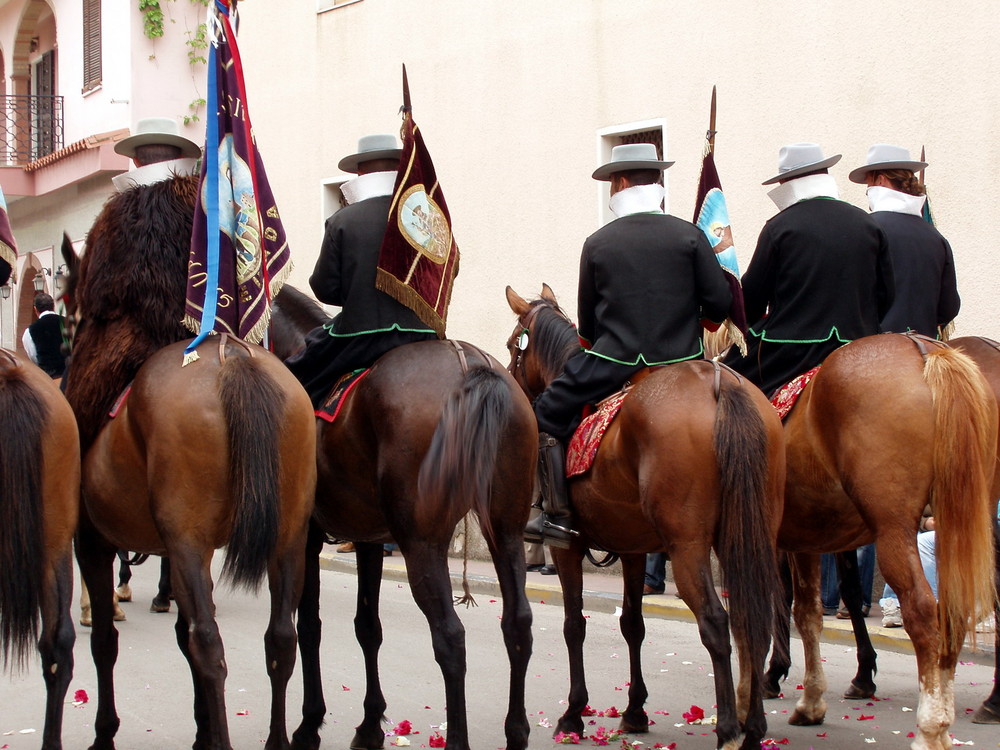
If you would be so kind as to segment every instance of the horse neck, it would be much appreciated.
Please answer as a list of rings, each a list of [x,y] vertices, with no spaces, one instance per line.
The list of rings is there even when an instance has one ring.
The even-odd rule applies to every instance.
[[[579,348],[579,340],[572,323],[560,312],[552,308],[541,311],[535,325],[535,334],[538,338],[536,343],[539,366],[543,382],[546,387],[561,374],[567,361]]]

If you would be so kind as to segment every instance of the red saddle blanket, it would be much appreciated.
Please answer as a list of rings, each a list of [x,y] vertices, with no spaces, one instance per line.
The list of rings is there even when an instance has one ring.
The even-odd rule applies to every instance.
[[[819,370],[821,366],[817,366],[798,376],[778,390],[771,400],[772,405],[776,408],[780,418],[784,420],[793,408],[797,400],[807,385]]]
[[[333,422],[339,414],[347,397],[360,381],[370,372],[370,368],[349,373],[343,376],[335,383],[329,394],[315,411],[315,416],[328,422]]]
[[[619,411],[628,391],[624,390],[614,394],[598,404],[595,411],[583,419],[573,436],[567,449],[566,466],[566,477],[572,477],[585,473],[591,468],[603,436]]]

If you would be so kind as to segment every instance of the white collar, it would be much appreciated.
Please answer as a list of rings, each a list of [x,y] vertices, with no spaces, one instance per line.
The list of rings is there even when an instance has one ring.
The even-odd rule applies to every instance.
[[[828,174],[815,174],[798,177],[781,184],[767,193],[778,209],[782,211],[798,202],[815,198],[839,198],[839,192],[834,178]]]
[[[611,196],[609,203],[610,210],[619,218],[638,213],[663,213],[661,206],[665,195],[663,186],[658,184],[638,185],[623,189]]]
[[[926,196],[915,196],[882,186],[869,186],[867,192],[871,212],[883,211],[894,212],[922,216]]]
[[[341,191],[348,205],[367,199],[392,195],[394,189],[397,171],[383,171],[359,175],[341,185]]]
[[[183,158],[146,165],[116,176],[112,178],[113,184],[120,193],[141,185],[149,185],[178,176],[194,175],[198,160],[194,158]]]
[[[39,320],[40,319],[47,315],[54,315],[58,314],[55,311],[51,310],[47,310],[42,312],[38,315]]]

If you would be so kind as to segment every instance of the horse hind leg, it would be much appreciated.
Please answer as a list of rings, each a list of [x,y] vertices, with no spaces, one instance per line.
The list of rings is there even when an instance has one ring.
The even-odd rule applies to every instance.
[[[303,588],[298,607],[297,625],[303,684],[303,705],[301,722],[293,733],[291,746],[295,750],[318,750],[320,744],[319,729],[323,724],[326,713],[326,706],[323,692],[320,660],[321,622],[319,614],[320,572],[319,558],[325,541],[325,533],[315,522],[311,520],[307,537]]]
[[[645,633],[645,626],[642,613],[642,593],[645,576],[645,555],[621,555],[624,593],[622,613],[619,620],[621,632],[628,646],[630,683],[628,693],[628,705],[622,714],[619,730],[626,733],[647,733],[649,728],[649,719],[644,707],[649,692],[643,678],[641,663],[641,648]]]
[[[822,724],[828,708],[823,696],[827,687],[819,646],[822,619],[821,604],[819,594],[820,574],[819,565],[820,559],[819,555],[796,553],[791,555],[793,587],[793,617],[803,643],[804,663],[803,691],[788,722],[793,725],[808,726]]]
[[[382,629],[379,614],[380,588],[383,566],[382,544],[355,543],[358,585],[357,607],[354,624],[356,637],[363,652],[366,676],[366,692],[364,700],[364,716],[361,724],[356,727],[354,736],[350,744],[351,749],[372,749],[384,747],[384,733],[380,725],[387,705],[381,686],[378,667],[378,655],[383,639]],[[411,564],[407,559],[407,570]]]
[[[975,712],[972,717],[972,722],[979,724],[1000,724],[1000,599],[994,603],[995,668],[992,692]],[[993,526],[995,557],[996,588],[1000,596],[1000,520],[995,520]]]
[[[584,644],[586,636],[587,621],[583,613],[583,584],[582,563],[585,552],[580,542],[576,542],[568,549],[552,547],[551,554],[558,573],[559,582],[562,590],[564,615],[563,632],[568,654],[570,687],[566,710],[557,722],[553,735],[575,733],[581,737],[584,732],[583,712],[589,701],[584,664]]]
[[[73,673],[74,664],[73,649],[75,638],[71,611],[72,603],[73,567],[71,543],[47,571],[47,579],[41,602],[43,627],[40,635],[39,648],[47,692],[45,722],[42,746],[43,750],[58,750],[62,747],[61,732],[65,698]]]
[[[837,567],[840,581],[840,594],[850,614],[857,650],[858,670],[844,694],[845,699],[867,699],[875,696],[876,686],[873,678],[877,669],[876,665],[877,655],[870,639],[862,611],[863,599],[859,566],[856,550],[836,554]]]
[[[778,698],[781,694],[781,681],[787,678],[791,666],[790,649],[790,622],[793,591],[791,572],[787,555],[781,552],[780,556],[779,572],[783,595],[774,597],[775,608],[772,652],[768,668],[764,674],[763,697],[769,699]]]

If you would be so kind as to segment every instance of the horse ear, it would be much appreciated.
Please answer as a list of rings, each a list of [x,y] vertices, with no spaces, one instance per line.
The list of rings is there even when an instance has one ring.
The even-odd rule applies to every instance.
[[[68,234],[64,232],[62,246],[62,255],[70,272],[73,273],[77,270],[79,262],[79,258],[75,251],[73,244]]]
[[[547,284],[543,282],[541,294],[541,298],[547,300],[553,304],[557,304],[556,297],[553,291]]]
[[[506,297],[511,310],[519,316],[519,317],[525,315],[530,309],[530,304],[520,296],[508,285],[506,288]]]

